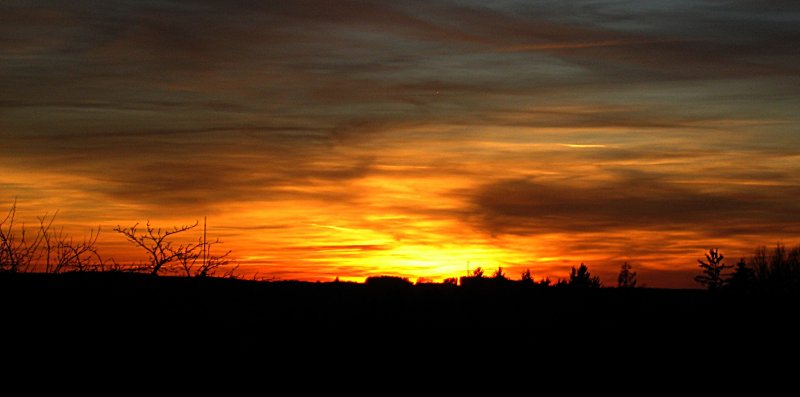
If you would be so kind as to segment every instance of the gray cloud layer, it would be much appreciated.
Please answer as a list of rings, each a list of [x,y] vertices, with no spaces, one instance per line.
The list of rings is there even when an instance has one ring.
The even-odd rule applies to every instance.
[[[800,207],[793,198],[800,194],[800,186],[760,186],[740,185],[731,187],[710,182],[706,184],[677,183],[663,176],[643,173],[624,173],[602,183],[582,183],[574,181],[505,180],[491,183],[480,188],[472,200],[483,226],[494,232],[528,234],[562,232],[575,233],[634,230],[655,231],[687,231],[700,232],[713,238],[746,234],[799,233],[800,229],[796,221],[800,216]]]
[[[370,138],[385,125],[447,123],[576,128],[677,128],[732,118],[760,118],[762,122],[794,121],[800,87],[798,54],[800,10],[790,2],[762,6],[756,2],[533,2],[431,2],[401,1],[392,3],[361,1],[226,2],[209,0],[189,2],[154,1],[68,2],[5,2],[0,13],[0,48],[4,61],[0,67],[0,133],[17,161],[61,158],[83,172],[115,160],[130,164],[117,174],[112,167],[97,171],[101,178],[127,183],[130,168],[146,171],[172,161],[190,164],[171,170],[178,177],[188,176],[193,168],[219,169],[218,180],[232,169],[220,151],[270,158],[269,165],[328,158],[328,146]],[[282,178],[245,178],[247,186],[286,183]],[[781,145],[792,139],[784,131],[767,137]],[[310,175],[290,174],[301,178],[327,171],[302,166]],[[574,109],[575,104],[591,107],[591,111]]]

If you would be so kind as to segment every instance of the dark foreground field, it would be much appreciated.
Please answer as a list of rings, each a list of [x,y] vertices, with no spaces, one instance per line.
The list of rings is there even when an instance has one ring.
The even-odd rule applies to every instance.
[[[438,284],[422,285],[371,285],[348,283],[260,282],[229,279],[156,277],[119,273],[70,273],[57,275],[32,274],[0,275],[0,294],[4,336],[28,342],[77,341],[84,345],[96,341],[111,341],[115,344],[168,345],[227,344],[240,347],[258,343],[271,335],[310,335],[314,338],[354,332],[365,335],[395,334],[399,331],[435,331],[462,335],[479,334],[483,330],[524,331],[529,334],[568,331],[586,333],[617,330],[636,335],[651,334],[694,335],[701,340],[705,335],[742,333],[752,330],[776,330],[790,334],[797,330],[797,301],[784,297],[760,297],[709,293],[701,290],[536,288],[515,283],[477,285],[465,287]]]

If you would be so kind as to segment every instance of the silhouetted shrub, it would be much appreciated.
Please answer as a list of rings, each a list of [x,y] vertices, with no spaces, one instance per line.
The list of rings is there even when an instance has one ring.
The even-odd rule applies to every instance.
[[[399,288],[409,287],[413,284],[406,278],[399,277],[395,276],[387,276],[371,276],[366,278],[365,284],[369,286],[387,288]]]

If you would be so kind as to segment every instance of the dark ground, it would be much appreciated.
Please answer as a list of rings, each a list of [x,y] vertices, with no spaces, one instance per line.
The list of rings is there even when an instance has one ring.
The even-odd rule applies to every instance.
[[[282,339],[273,336],[297,337],[302,334],[316,340],[354,333],[371,338],[377,335],[480,335],[486,331],[533,335],[621,333],[636,335],[675,335],[702,339],[718,334],[730,335],[761,330],[766,333],[797,334],[797,305],[795,299],[715,294],[700,290],[632,289],[624,290],[609,288],[586,290],[563,288],[539,288],[512,283],[478,285],[466,287],[436,284],[422,285],[370,285],[350,283],[258,282],[229,279],[198,279],[148,276],[122,273],[69,273],[57,275],[33,274],[0,274],[0,297],[3,340],[45,346],[72,346],[76,348],[111,346],[139,347],[225,345],[235,349],[245,349]]]

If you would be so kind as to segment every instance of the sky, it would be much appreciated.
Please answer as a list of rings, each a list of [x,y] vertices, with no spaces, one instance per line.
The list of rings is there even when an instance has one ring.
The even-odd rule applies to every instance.
[[[614,285],[619,266],[627,260],[648,287],[691,287],[703,251],[717,246],[732,262],[760,245],[795,244],[800,234],[800,3],[793,1],[651,1],[323,1],[42,1],[8,0],[0,3],[0,203],[18,202],[19,216],[33,223],[38,215],[58,211],[58,223],[76,237],[100,226],[100,253],[120,261],[143,261],[144,256],[111,229],[149,220],[166,228],[208,218],[209,234],[224,241],[244,273],[267,279],[356,280],[379,274],[439,279],[463,275],[468,268],[503,269],[513,278],[528,267],[536,277],[565,278],[570,267],[583,262],[608,285]]]

